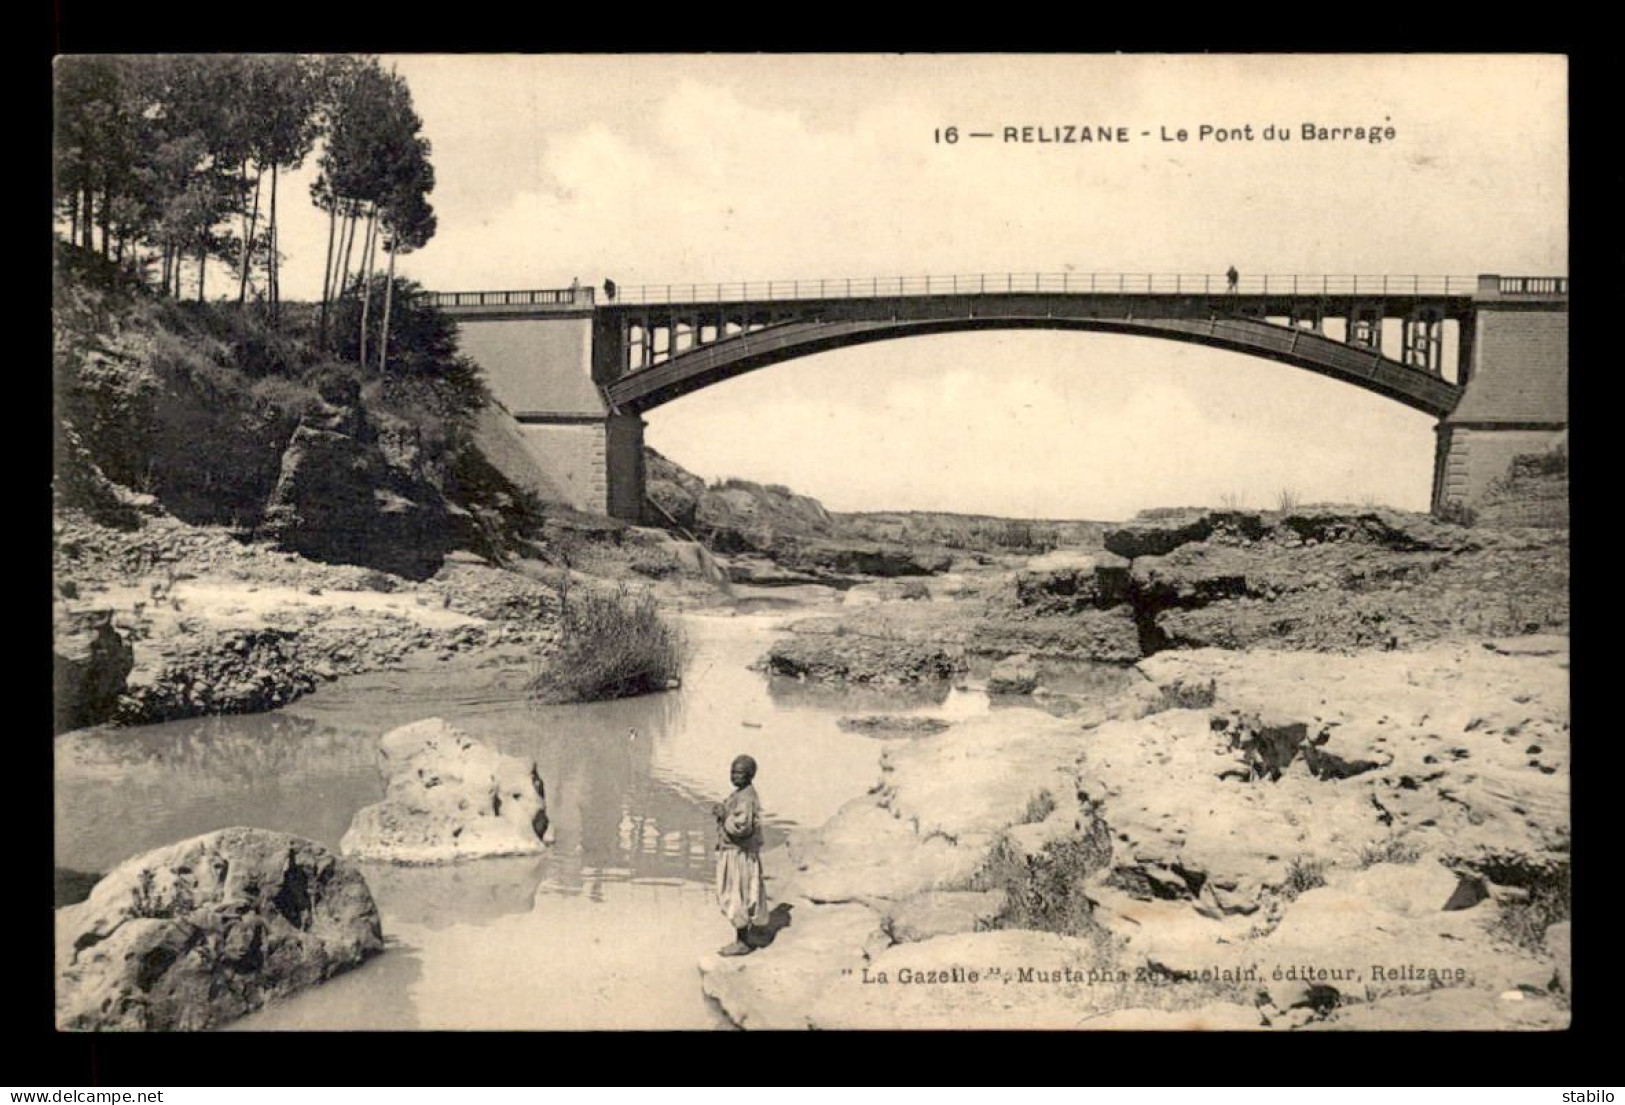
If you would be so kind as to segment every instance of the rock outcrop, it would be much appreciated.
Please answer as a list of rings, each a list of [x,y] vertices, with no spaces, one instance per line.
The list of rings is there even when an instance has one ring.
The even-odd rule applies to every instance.
[[[1151,512],[1104,535],[1107,552],[1078,563],[1047,563],[1020,573],[1002,603],[1003,612],[985,618],[976,633],[1046,655],[1057,650],[1044,639],[1115,614],[1132,618],[1137,630],[1132,645],[1098,631],[1083,645],[1087,655],[1103,660],[1132,659],[1169,649],[1282,647],[1316,651],[1405,648],[1468,634],[1507,635],[1566,630],[1568,622],[1568,545],[1563,531],[1470,529],[1392,510],[1309,509],[1265,513],[1189,510]]]
[[[435,717],[386,732],[379,745],[380,766],[388,781],[384,799],[357,812],[339,845],[343,854],[361,859],[408,864],[429,864],[492,856],[520,855],[542,851],[548,824],[544,786],[534,764],[491,750]]]
[[[939,644],[849,633],[808,633],[797,634],[773,644],[764,661],[766,669],[773,674],[824,682],[835,681],[887,685],[951,679],[967,667],[961,650]]]
[[[356,965],[382,949],[379,913],[357,867],[311,841],[258,829],[231,827],[158,849],[122,863],[99,881],[84,902],[58,910],[56,918],[57,1025],[66,1030],[194,1030],[211,1028]]]
[[[444,553],[457,544],[459,521],[467,523],[467,516],[424,482],[403,481],[385,460],[384,451],[357,427],[333,429],[303,423],[293,434],[283,454],[280,474],[266,506],[258,531],[282,547],[319,560],[365,565],[413,578],[424,578],[438,568]]]
[[[114,626],[110,609],[69,609],[60,605],[54,610],[53,641],[54,731],[58,733],[112,719],[134,663],[134,648]]]
[[[990,673],[987,684],[989,694],[1027,695],[1032,693],[1038,688],[1040,675],[1038,667],[1029,654],[1021,653],[1003,659],[995,664]]]

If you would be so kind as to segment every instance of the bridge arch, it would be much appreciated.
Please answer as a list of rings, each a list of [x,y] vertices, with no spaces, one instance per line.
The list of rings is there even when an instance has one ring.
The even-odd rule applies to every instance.
[[[615,408],[640,414],[695,391],[768,366],[842,348],[925,335],[1001,330],[1051,330],[1135,335],[1201,345],[1276,361],[1342,381],[1441,419],[1454,408],[1462,389],[1439,375],[1384,356],[1380,350],[1337,341],[1312,330],[1278,325],[1259,319],[1230,316],[1203,318],[1162,317],[1140,318],[1067,317],[1050,314],[1004,313],[932,319],[898,318],[801,319],[750,330],[680,351],[654,365],[625,373],[605,390]]]

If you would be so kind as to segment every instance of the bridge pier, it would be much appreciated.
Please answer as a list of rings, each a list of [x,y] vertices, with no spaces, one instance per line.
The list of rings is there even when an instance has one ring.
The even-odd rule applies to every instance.
[[[606,498],[607,513],[612,517],[635,524],[642,522],[646,482],[644,443],[644,421],[639,415],[631,413],[612,414],[604,423],[605,468],[608,479]]]
[[[1564,438],[1567,430],[1568,311],[1566,282],[1492,276],[1480,276],[1470,334],[1464,335],[1462,363],[1466,385],[1459,404],[1438,423],[1432,506],[1435,512],[1479,503],[1495,482],[1505,477],[1514,456],[1545,451]]]

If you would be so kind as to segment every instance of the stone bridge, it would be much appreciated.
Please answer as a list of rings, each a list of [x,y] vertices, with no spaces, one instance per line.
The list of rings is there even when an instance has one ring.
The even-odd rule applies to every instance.
[[[1541,450],[1567,429],[1567,279],[1562,277],[1264,276],[1230,279],[1222,274],[1023,274],[641,286],[600,300],[594,289],[433,293],[432,301],[460,321],[462,348],[482,366],[496,396],[520,423],[530,452],[576,507],[637,521],[644,511],[643,413],[686,394],[772,364],[844,347],[920,335],[984,330],[1049,329],[1120,333],[1205,345],[1276,361],[1352,384],[1438,418],[1432,505],[1476,502],[1516,454]]]

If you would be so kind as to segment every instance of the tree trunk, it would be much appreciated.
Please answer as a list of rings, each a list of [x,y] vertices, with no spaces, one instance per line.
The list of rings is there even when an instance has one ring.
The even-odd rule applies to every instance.
[[[72,194],[70,202],[70,230],[69,243],[76,245],[78,241],[78,235],[80,200],[80,190],[76,188]]]
[[[376,240],[377,211],[375,205],[373,211],[369,214],[362,258],[364,269],[360,326],[358,364],[364,367],[367,362],[367,325],[370,308],[370,295],[373,267],[373,251]]]
[[[109,189],[103,188],[100,216],[101,238],[101,255],[104,260],[110,259],[110,226],[111,194]]]
[[[87,184],[85,191],[84,204],[83,238],[82,247],[88,252],[92,252],[94,248],[93,233],[94,209],[94,189]]]
[[[340,268],[339,281],[336,298],[341,299],[347,294],[347,280],[349,272],[350,263],[359,211],[358,206],[352,203],[349,209],[348,216],[349,223],[346,241]]]
[[[334,249],[337,221],[337,201],[335,197],[331,202],[329,211],[330,215],[329,232],[326,261],[324,267],[324,281],[320,317],[320,333],[324,341],[328,330],[328,313],[333,271]]]
[[[380,337],[379,371],[382,376],[387,370],[387,355],[389,340],[389,329],[391,317],[393,285],[398,238],[391,240],[389,251],[389,264]]]
[[[241,226],[242,232],[239,253],[239,305],[245,301],[250,241],[248,227],[250,215],[246,208],[241,214]],[[245,156],[240,162],[239,175],[241,190],[246,192],[248,175],[248,160]]]
[[[273,326],[280,325],[280,267],[277,214],[278,165],[273,161],[270,203],[268,278],[268,292],[270,303],[270,313]],[[257,185],[256,190],[256,207],[257,203]]]
[[[202,305],[205,301],[206,266],[207,262],[207,243],[200,241],[199,250],[199,282],[197,302]]]
[[[245,213],[244,221],[245,231],[240,256],[239,293],[239,306],[245,303],[251,263],[252,245],[257,226],[261,183],[264,174],[262,166],[256,174],[251,211]],[[243,178],[246,183],[247,159],[243,163]]]

